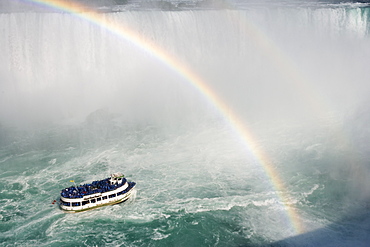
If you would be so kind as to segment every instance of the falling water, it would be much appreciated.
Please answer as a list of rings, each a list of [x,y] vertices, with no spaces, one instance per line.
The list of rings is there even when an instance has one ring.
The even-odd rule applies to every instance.
[[[243,127],[254,134],[253,144],[266,153],[278,172],[288,195],[288,204],[282,203],[269,177],[254,154],[227,120],[228,111],[219,109],[190,78],[180,73],[175,65],[164,62],[128,39],[101,25],[57,9],[30,10],[28,5],[0,13],[0,192],[0,246],[54,246],[65,245],[164,246],[366,246],[370,229],[369,200],[369,150],[367,143],[370,131],[368,110],[370,49],[370,8],[365,4],[337,4],[233,5],[225,1],[215,9],[207,5],[172,2],[159,8],[155,4],[140,5],[139,1],[124,5],[115,5],[100,13],[108,23],[125,26],[144,38],[144,42],[178,60],[200,78],[238,118]],[[118,171],[137,182],[137,197],[129,203],[78,214],[65,214],[51,203],[71,179],[80,184],[99,179]],[[287,207],[294,208],[297,213],[294,220],[302,224],[304,232],[298,234],[287,214]]]

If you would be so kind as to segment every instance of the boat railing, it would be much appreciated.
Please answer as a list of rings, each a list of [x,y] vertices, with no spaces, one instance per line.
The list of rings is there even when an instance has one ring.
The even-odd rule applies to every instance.
[[[126,183],[127,181],[124,177],[120,183],[113,184],[109,184],[109,178],[106,179],[97,181],[94,181],[90,184],[86,184],[78,186],[72,186],[61,191],[61,196],[65,198],[84,198],[84,196],[100,193],[108,192],[116,189],[120,187]]]

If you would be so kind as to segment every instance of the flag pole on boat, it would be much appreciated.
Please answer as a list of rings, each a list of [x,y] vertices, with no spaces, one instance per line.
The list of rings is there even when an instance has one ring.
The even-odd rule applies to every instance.
[[[75,182],[75,180],[70,180],[70,182],[74,184],[74,188],[78,191],[78,188]]]

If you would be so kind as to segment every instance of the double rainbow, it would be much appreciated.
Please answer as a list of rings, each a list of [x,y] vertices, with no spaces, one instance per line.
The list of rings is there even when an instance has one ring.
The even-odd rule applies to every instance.
[[[141,36],[134,30],[119,24],[107,21],[104,15],[76,2],[59,0],[22,0],[26,2],[43,6],[72,14],[76,17],[98,26],[106,30],[124,40],[133,44],[145,52],[150,54],[167,67],[182,77],[195,88],[210,102],[218,109],[220,113],[239,137],[244,144],[247,150],[252,153],[263,169],[270,180],[279,198],[280,202],[284,207],[291,225],[297,234],[303,233],[304,229],[299,216],[295,208],[288,201],[289,195],[273,163],[268,156],[263,150],[256,146],[256,140],[251,132],[238,117],[236,113],[209,87],[205,81],[176,57],[172,56],[160,47]],[[245,20],[244,24],[247,32],[251,32],[264,51],[264,52],[271,53],[276,57],[283,57],[272,43],[251,23]],[[283,65],[282,69],[293,70],[287,65]],[[299,78],[299,74],[289,73],[295,77]]]

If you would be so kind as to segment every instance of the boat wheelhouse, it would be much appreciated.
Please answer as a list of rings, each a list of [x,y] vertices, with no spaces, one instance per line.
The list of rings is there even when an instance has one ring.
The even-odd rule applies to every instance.
[[[73,186],[66,188],[61,191],[60,202],[60,208],[67,212],[79,212],[96,208],[108,205],[111,205],[123,202],[129,199],[133,193],[136,183],[127,181],[127,180],[122,173],[114,173],[108,178],[102,180],[94,181],[90,184],[85,184],[77,186]]]

